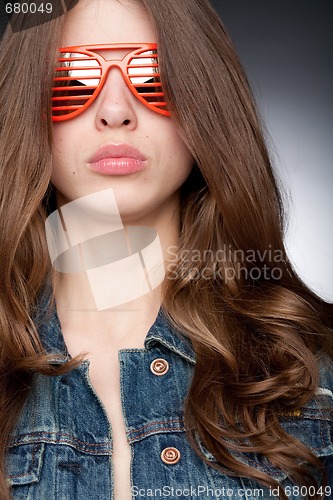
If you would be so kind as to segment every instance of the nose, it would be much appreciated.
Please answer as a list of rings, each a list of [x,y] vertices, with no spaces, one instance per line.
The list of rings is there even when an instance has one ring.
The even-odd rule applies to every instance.
[[[104,85],[96,100],[96,105],[97,105],[95,118],[96,122],[96,126],[100,131],[106,127],[116,128],[125,127],[130,130],[136,129],[137,123],[137,119],[135,98],[134,96],[128,87],[119,68],[111,67],[108,72]]]

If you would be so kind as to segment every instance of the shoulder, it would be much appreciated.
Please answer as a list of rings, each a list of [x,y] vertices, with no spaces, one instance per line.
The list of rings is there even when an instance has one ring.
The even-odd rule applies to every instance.
[[[299,419],[303,418],[313,420],[326,420],[332,424],[333,408],[333,360],[328,355],[324,354],[318,358],[319,382],[314,395],[303,407],[290,413],[286,412],[281,413],[282,417],[294,417]]]
[[[328,355],[324,355],[319,358],[319,368],[320,380],[314,396],[300,409],[290,413],[286,412],[281,415],[280,423],[284,430],[310,448],[315,455],[322,458],[325,462],[329,462],[333,460],[333,438],[332,434],[333,428],[332,422],[333,412],[333,361]]]
[[[320,381],[318,389],[319,393],[321,388],[324,390],[321,392],[329,392],[332,399],[333,383],[333,359],[329,356],[327,354],[323,354],[319,359],[318,363],[319,365],[319,369]]]
[[[321,461],[326,471],[329,487],[325,490],[331,494],[333,482],[333,372],[333,361],[328,355],[322,355],[318,360],[318,365],[320,377],[318,386],[313,397],[303,406],[299,409],[291,412],[286,411],[279,414],[279,421],[282,428],[288,435],[302,443]],[[246,455],[252,459],[245,463],[253,466],[254,462],[257,468],[268,474],[279,482],[284,489],[285,493],[290,492],[289,498],[295,499],[299,499],[299,496],[291,493],[296,491],[288,477],[287,473],[276,467],[266,458],[251,453]],[[317,470],[311,470],[320,485],[321,483],[321,478]],[[253,482],[253,487],[256,487]]]

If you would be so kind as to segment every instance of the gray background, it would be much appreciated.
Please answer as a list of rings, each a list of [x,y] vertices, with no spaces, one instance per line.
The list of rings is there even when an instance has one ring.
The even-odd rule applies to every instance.
[[[248,76],[268,132],[268,143],[273,161],[291,197],[288,204],[289,222],[286,244],[291,260],[304,281],[323,298],[333,302],[333,241],[332,232],[333,198],[332,194],[333,176],[332,92],[333,88],[333,3],[329,0],[212,0],[235,44]]]

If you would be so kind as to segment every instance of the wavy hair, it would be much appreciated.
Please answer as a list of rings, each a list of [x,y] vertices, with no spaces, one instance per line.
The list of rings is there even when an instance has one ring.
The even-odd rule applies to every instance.
[[[182,188],[180,240],[176,258],[168,270],[163,307],[171,323],[192,341],[196,354],[196,365],[193,380],[185,402],[185,420],[189,441],[204,461],[203,445],[217,460],[214,466],[231,474],[253,478],[268,486],[276,487],[275,480],[257,469],[246,465],[235,457],[247,452],[259,452],[296,482],[304,485],[317,484],[307,465],[321,470],[322,464],[308,448],[284,431],[279,422],[279,412],[296,410],[312,397],[318,384],[318,361],[322,352],[332,354],[332,343],[329,329],[332,325],[332,307],[307,288],[290,264],[283,242],[285,219],[280,186],[272,168],[263,133],[248,82],[231,42],[219,18],[207,0],[138,0],[144,5],[157,31],[162,81],[172,118],[194,159],[193,170]],[[0,146],[0,368],[0,497],[7,500],[11,497],[5,480],[4,458],[8,441],[29,390],[29,384],[34,371],[52,376],[72,370],[83,358],[76,358],[61,366],[50,365],[32,318],[36,308],[37,296],[51,272],[44,230],[45,202],[51,178],[52,129],[50,106],[52,79],[64,16],[48,23],[14,33],[8,28],[1,45],[0,106],[1,141]],[[199,255],[195,269],[184,253],[188,256]]]

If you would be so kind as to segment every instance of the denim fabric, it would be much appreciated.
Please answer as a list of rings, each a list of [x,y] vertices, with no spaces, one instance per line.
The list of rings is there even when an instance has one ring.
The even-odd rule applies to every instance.
[[[192,449],[186,438],[183,414],[183,404],[194,371],[195,357],[189,341],[171,328],[161,310],[146,337],[144,349],[124,349],[119,352],[122,402],[128,439],[132,450],[131,482],[133,498],[147,499],[152,498],[225,498],[253,500],[274,498],[272,491],[253,480],[223,474],[201,460]],[[7,468],[13,499],[28,500],[104,500],[113,499],[112,464],[112,430],[102,404],[89,381],[89,361],[85,361],[80,367],[63,376],[50,377],[35,373],[28,399],[12,436],[7,456]],[[325,462],[329,469],[329,484],[333,491],[332,394],[333,364],[326,357],[320,364],[321,382],[316,395],[303,409],[291,415],[281,415],[281,423],[289,433],[304,442]],[[69,357],[61,331],[58,317],[55,309],[51,318],[38,329],[48,353],[62,353],[62,363]],[[252,452],[240,459],[276,478],[291,500],[302,499],[307,490],[297,491],[283,472],[276,469],[265,459]],[[150,370],[151,362],[160,357],[169,363],[169,370],[159,377]],[[180,454],[178,463],[164,463],[160,454],[168,447],[176,448]],[[214,464],[214,457],[201,446],[209,462]],[[325,498],[331,498],[331,491],[327,488]]]

